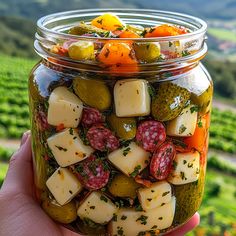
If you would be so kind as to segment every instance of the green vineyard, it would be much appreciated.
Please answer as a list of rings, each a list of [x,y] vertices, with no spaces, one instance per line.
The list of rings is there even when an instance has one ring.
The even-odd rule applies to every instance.
[[[28,75],[31,69],[36,62],[31,60],[12,58],[5,56],[0,56],[1,71],[0,72],[0,105],[0,138],[12,138],[10,139],[20,138],[21,135],[25,130],[29,129],[29,121],[28,100],[27,83]],[[228,111],[223,112],[213,108],[210,135],[210,148],[230,153],[236,153],[236,131],[236,124],[235,122],[236,114],[232,112]]]

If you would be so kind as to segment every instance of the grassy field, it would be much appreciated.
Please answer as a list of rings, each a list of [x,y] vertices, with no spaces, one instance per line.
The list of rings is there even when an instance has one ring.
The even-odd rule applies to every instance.
[[[227,40],[225,41],[235,42],[236,44],[236,33],[226,29],[220,28],[209,28],[208,31],[208,33],[216,38],[217,38],[221,40]]]

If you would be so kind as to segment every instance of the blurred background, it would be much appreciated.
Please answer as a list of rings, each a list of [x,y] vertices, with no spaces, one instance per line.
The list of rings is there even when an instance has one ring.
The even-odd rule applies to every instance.
[[[208,40],[209,52],[204,62],[211,74],[215,85],[215,89],[210,136],[210,144],[205,195],[200,211],[201,217],[201,225],[193,232],[187,236],[200,235],[236,235],[236,0],[226,0],[222,1],[216,0],[177,0],[155,0],[108,0],[66,0],[56,0],[52,1],[46,0],[0,0],[0,7],[0,187],[3,181],[8,165],[9,158],[13,151],[17,149],[22,132],[29,128],[27,80],[29,72],[38,59],[33,49],[34,34],[36,29],[36,21],[39,17],[54,12],[87,8],[110,8],[114,7],[125,8],[144,8],[174,11],[190,14],[204,19],[208,24]]]

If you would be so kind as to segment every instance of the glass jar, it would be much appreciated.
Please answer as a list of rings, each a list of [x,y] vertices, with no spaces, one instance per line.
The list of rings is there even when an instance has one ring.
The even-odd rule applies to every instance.
[[[206,23],[197,18],[176,13],[147,10],[84,10],[59,13],[40,18],[35,43],[35,50],[42,59],[32,70],[29,80],[29,93],[35,182],[38,198],[43,209],[51,218],[78,233],[90,235],[124,235],[128,236],[141,235],[160,235],[170,232],[186,222],[199,208],[203,196],[208,144],[208,138],[213,87],[210,76],[200,61],[208,51],[205,41]],[[166,37],[142,38],[103,38],[88,34],[80,36],[65,33],[81,21],[87,23],[106,12],[112,12],[137,31],[144,27],[151,27],[162,24],[175,24],[189,29],[187,34]],[[99,56],[83,59],[68,57],[68,45],[75,42],[80,42],[93,46],[95,52],[100,53],[109,44],[116,47],[113,52],[122,57],[120,50],[120,45],[131,48],[128,59],[117,61],[105,56],[102,64],[99,60]],[[151,55],[158,47],[159,59],[150,60]]]

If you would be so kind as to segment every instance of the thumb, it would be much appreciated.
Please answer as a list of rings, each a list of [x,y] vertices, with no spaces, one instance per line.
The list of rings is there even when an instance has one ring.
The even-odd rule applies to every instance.
[[[9,168],[4,182],[2,188],[3,191],[8,191],[17,193],[32,194],[33,186],[33,174],[32,170],[31,151],[31,136],[29,131],[25,133],[24,134],[21,141],[21,145],[18,151],[15,152],[10,159]]]

